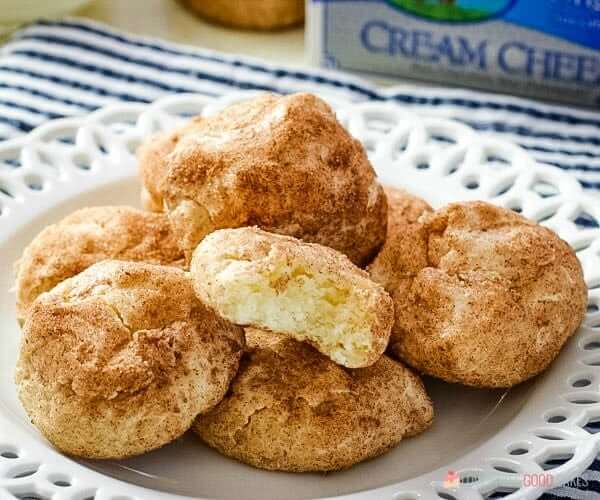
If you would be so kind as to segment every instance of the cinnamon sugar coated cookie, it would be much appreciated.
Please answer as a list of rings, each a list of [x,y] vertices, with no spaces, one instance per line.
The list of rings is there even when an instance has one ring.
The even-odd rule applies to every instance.
[[[417,265],[419,256],[414,254],[415,249],[419,248],[419,240],[420,236],[417,221],[425,213],[429,213],[433,210],[425,201],[401,189],[385,186],[384,188],[388,203],[388,228],[385,242],[376,258],[368,267],[369,272],[374,280],[382,285],[387,289],[396,289],[400,284],[396,282],[398,276],[401,280],[407,271],[401,265],[405,263],[411,266]]]
[[[217,230],[205,238],[195,251],[191,265],[191,272],[195,290],[199,297],[224,317],[239,325],[250,326],[287,334],[298,340],[308,342],[337,363],[354,368],[372,365],[386,349],[393,320],[393,307],[391,298],[381,286],[371,281],[367,273],[352,264],[346,256],[330,248],[304,242],[291,237],[274,234],[255,228]]]
[[[16,374],[19,398],[33,423],[52,444],[65,453],[88,458],[122,458],[140,454],[159,447],[179,437],[190,427],[196,416],[214,407],[223,397],[237,370],[244,343],[243,331],[219,317],[196,298],[188,275],[179,269],[140,263],[107,261],[97,264],[39,296],[32,306],[25,324]]]
[[[395,262],[381,260],[374,263],[370,270],[372,277],[379,282],[386,275],[385,284],[394,299],[395,319],[390,345],[391,352],[421,372],[453,382],[482,387],[508,387],[521,382],[543,371],[557,355],[568,338],[576,331],[586,311],[587,293],[580,264],[573,250],[552,231],[524,218],[512,211],[481,202],[453,203],[435,212],[422,216],[419,227],[413,227],[410,233],[410,243],[399,241],[411,249],[394,252]],[[381,271],[380,267],[388,268],[391,264],[396,270],[391,273]]]
[[[62,281],[77,274],[93,264],[106,259],[115,259],[164,264],[183,265],[183,255],[177,244],[165,215],[153,214],[123,206],[107,206],[79,209],[56,224],[48,226],[37,235],[24,251],[22,256],[16,265],[17,318],[23,321],[28,308],[38,295],[49,290]]]
[[[310,94],[296,94],[283,97],[267,94],[233,105],[215,115],[200,119],[189,133],[183,134],[167,158],[167,172],[161,184],[161,193],[175,233],[188,259],[199,242],[208,234],[217,229],[257,225],[263,229],[331,247],[346,254],[357,265],[367,264],[373,257],[385,239],[387,216],[386,199],[362,145],[343,128],[328,105],[320,99]]]
[[[196,420],[194,430],[207,444],[226,455],[259,468],[294,472],[339,470],[384,453],[407,437],[418,434],[430,426],[433,418],[433,407],[419,378],[401,364],[383,355],[372,367],[350,370],[335,364],[310,346],[279,335],[246,329],[249,351],[243,356],[238,373],[225,399],[216,407]]]
[[[193,133],[196,125],[203,119],[197,116],[186,124],[171,131],[156,133],[146,139],[140,146],[137,151],[138,171],[142,185],[141,194],[141,198],[142,206],[147,210],[161,213],[164,209],[164,201],[161,192],[161,186],[167,171],[167,162],[168,156],[173,150],[181,138],[188,133]]]
[[[143,208],[150,211],[157,212],[163,212],[163,199],[160,190],[160,186],[166,173],[166,165],[167,157],[178,142],[181,132],[177,130],[172,132],[163,132],[155,134],[146,139],[140,146],[137,151],[138,168],[140,179],[142,184],[141,193],[141,201]]]

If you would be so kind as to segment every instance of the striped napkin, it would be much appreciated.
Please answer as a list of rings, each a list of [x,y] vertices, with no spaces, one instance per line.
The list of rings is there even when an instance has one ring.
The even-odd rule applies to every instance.
[[[532,100],[465,90],[404,85],[381,89],[357,77],[330,71],[277,66],[258,60],[212,52],[118,32],[103,25],[88,21],[67,19],[60,21],[40,21],[18,32],[0,51],[0,140],[23,134],[49,119],[84,114],[111,103],[123,101],[149,103],[167,94],[193,92],[214,96],[238,89],[266,90],[284,93],[301,90],[335,94],[355,101],[368,100],[393,101],[419,112],[457,119],[477,129],[518,143],[539,160],[570,171],[587,190],[600,190],[600,112],[537,102]],[[543,497],[547,500],[568,499],[600,499],[600,461],[596,461],[591,468],[569,486],[560,487]]]
[[[0,139],[23,133],[51,118],[82,114],[116,101],[150,102],[166,94],[188,92],[217,95],[233,90],[252,89],[288,92],[301,90],[340,94],[352,100],[391,100],[426,114],[455,118],[477,129],[504,137],[520,144],[539,160],[572,172],[587,189],[600,190],[600,112],[537,102],[531,100],[472,91],[404,85],[380,89],[357,77],[325,70],[300,70],[259,61],[171,44],[152,39],[127,35],[93,22],[70,19],[62,21],[41,21],[21,30],[0,52]]]

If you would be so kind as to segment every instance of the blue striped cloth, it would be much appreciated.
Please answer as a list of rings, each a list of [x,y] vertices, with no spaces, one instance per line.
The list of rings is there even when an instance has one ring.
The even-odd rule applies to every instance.
[[[115,101],[150,102],[166,94],[181,92],[196,92],[215,96],[234,89],[257,89],[284,92],[303,90],[337,93],[354,100],[392,100],[415,110],[460,120],[479,130],[496,134],[519,143],[540,160],[572,172],[587,189],[600,189],[600,112],[537,102],[531,100],[464,90],[432,88],[405,85],[384,89],[378,88],[357,77],[323,70],[300,70],[163,42],[152,39],[122,34],[100,24],[78,20],[40,21],[19,32],[0,52],[0,139],[25,132],[48,119],[85,113]]]
[[[426,114],[458,119],[479,130],[517,142],[538,159],[569,171],[589,190],[600,190],[600,113],[512,97],[465,90],[405,85],[381,89],[357,77],[325,70],[301,70],[250,59],[181,46],[143,37],[127,35],[90,21],[68,19],[61,21],[40,21],[18,32],[0,51],[0,140],[23,134],[49,119],[84,114],[111,103],[123,101],[147,103],[167,94],[193,92],[216,96],[233,90],[245,89],[266,90],[285,93],[300,90],[335,94],[353,100],[389,100]],[[546,495],[544,499],[600,499],[600,461],[596,461],[581,478]]]

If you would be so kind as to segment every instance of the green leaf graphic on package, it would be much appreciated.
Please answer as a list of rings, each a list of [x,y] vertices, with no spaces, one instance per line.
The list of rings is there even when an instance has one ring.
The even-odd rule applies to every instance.
[[[451,22],[471,22],[484,20],[497,15],[505,10],[514,2],[511,0],[387,0],[391,5],[405,11],[418,16],[438,21]]]

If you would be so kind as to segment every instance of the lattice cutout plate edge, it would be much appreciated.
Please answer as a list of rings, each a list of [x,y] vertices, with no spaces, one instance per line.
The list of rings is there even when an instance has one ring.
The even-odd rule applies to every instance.
[[[543,384],[549,394],[528,403],[510,426],[452,465],[462,475],[485,472],[482,481],[460,490],[445,490],[441,481],[444,471],[434,471],[407,482],[345,497],[370,499],[417,500],[433,499],[482,500],[495,491],[515,491],[506,498],[537,499],[544,487],[522,487],[522,474],[542,472],[552,464],[560,463],[549,470],[555,486],[582,474],[600,450],[600,433],[589,431],[600,419],[600,202],[584,194],[575,179],[556,168],[537,163],[520,147],[479,133],[455,121],[418,116],[390,103],[354,104],[326,97],[350,132],[363,142],[382,182],[402,186],[429,198],[433,192],[439,203],[465,199],[483,199],[515,210],[554,229],[578,251],[589,289],[589,310],[583,327],[560,358],[560,379]],[[240,92],[216,99],[193,95],[168,96],[150,105],[116,104],[83,117],[51,121],[23,137],[0,144],[0,245],[5,244],[22,224],[81,191],[130,176],[135,164],[134,151],[144,136],[169,128],[193,114],[209,114],[233,102],[249,98],[254,92]],[[55,500],[115,500],[184,498],[147,490],[106,477],[63,457],[25,433],[0,411],[0,494],[32,494]]]

